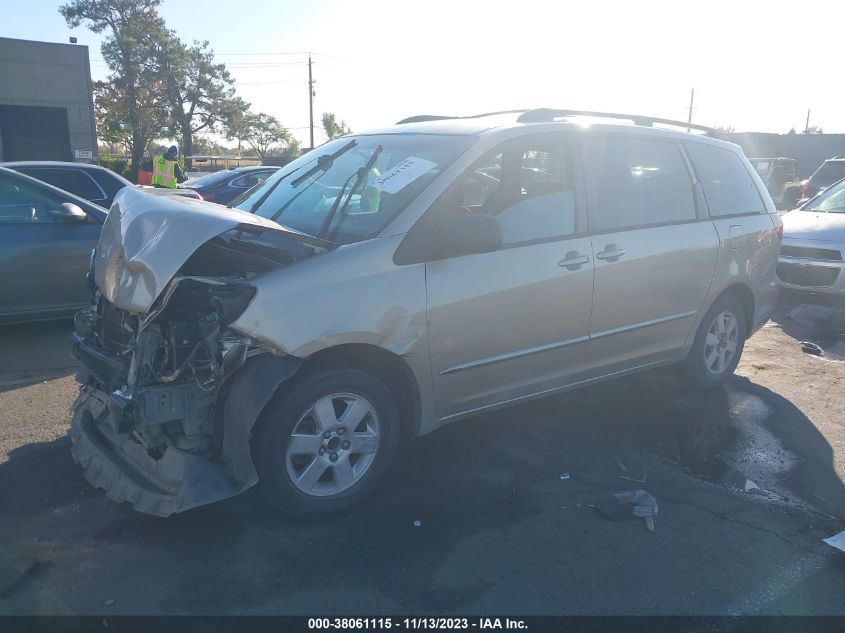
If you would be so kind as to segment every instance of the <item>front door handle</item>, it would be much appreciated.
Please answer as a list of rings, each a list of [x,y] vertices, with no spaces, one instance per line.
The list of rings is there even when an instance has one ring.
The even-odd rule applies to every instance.
[[[617,261],[621,257],[627,253],[624,249],[620,249],[614,244],[608,244],[603,251],[599,252],[596,256],[598,259],[610,261]]]
[[[557,263],[558,265],[572,271],[579,269],[581,266],[590,262],[590,257],[585,255],[581,255],[576,251],[570,251],[565,254],[565,258]]]

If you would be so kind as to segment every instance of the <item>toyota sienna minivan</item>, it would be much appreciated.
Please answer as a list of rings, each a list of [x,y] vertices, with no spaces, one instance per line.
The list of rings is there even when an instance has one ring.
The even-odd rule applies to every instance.
[[[783,227],[765,186],[737,146],[709,137],[707,129],[651,118],[543,109],[459,118],[417,116],[388,128],[339,138],[303,155],[226,207],[197,201],[152,196],[130,187],[117,194],[90,265],[92,304],[75,318],[74,353],[80,362],[81,392],[73,407],[72,454],[92,484],[143,512],[164,516],[229,497],[258,483],[270,503],[292,516],[316,516],[351,505],[373,489],[386,472],[400,442],[473,415],[661,365],[676,364],[702,389],[720,386],[735,370],[747,338],[769,318],[780,290],[775,272]]]

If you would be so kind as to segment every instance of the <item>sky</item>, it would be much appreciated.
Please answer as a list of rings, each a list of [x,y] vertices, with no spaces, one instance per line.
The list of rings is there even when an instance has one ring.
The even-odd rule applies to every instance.
[[[415,114],[465,115],[516,108],[551,107],[633,113],[687,120],[691,89],[696,89],[692,121],[711,126],[733,126],[738,131],[786,132],[793,126],[801,132],[810,108],[810,123],[830,132],[845,132],[845,83],[839,81],[845,3],[811,0],[783,2],[779,0],[629,1],[590,0],[585,2],[430,0],[423,2],[365,2],[334,0],[164,0],[159,12],[184,41],[208,40],[220,61],[227,63],[239,93],[257,111],[274,115],[308,147],[308,52],[313,59],[316,144],[326,140],[319,123],[322,111],[332,111],[355,131],[384,126]],[[101,37],[82,27],[70,30],[58,12],[59,0],[32,0],[16,3],[6,0],[13,8],[0,23],[0,36],[66,43],[71,34],[89,48],[94,80],[108,76],[100,51]]]

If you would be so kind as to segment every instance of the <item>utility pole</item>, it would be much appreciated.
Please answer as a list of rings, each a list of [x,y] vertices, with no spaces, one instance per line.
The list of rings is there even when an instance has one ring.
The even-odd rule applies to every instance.
[[[690,103],[689,107],[688,120],[688,124],[690,124],[692,119],[693,108],[694,98],[694,88],[692,88],[691,91]],[[690,128],[688,128],[687,130],[688,134],[690,132]]]
[[[809,108],[808,110],[806,120],[804,133],[806,134],[809,133],[809,126],[810,114],[811,110]]]
[[[310,148],[314,149],[314,129],[313,106],[313,98],[314,94],[313,85],[315,83],[312,77],[312,60],[309,52],[308,63],[308,76],[309,78],[308,82],[309,92],[309,110],[310,132]]]

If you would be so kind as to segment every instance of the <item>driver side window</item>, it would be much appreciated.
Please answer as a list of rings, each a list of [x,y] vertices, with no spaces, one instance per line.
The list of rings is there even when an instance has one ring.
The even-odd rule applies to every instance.
[[[56,213],[65,201],[59,196],[48,190],[42,189],[33,184],[26,181],[6,174],[0,174],[0,223],[6,224],[41,223],[50,223],[63,222],[64,218]]]
[[[538,143],[495,151],[484,157],[459,180],[455,188],[456,206],[471,214],[491,215],[497,218],[501,230],[503,246],[575,235],[575,208],[573,178],[561,145]]]

